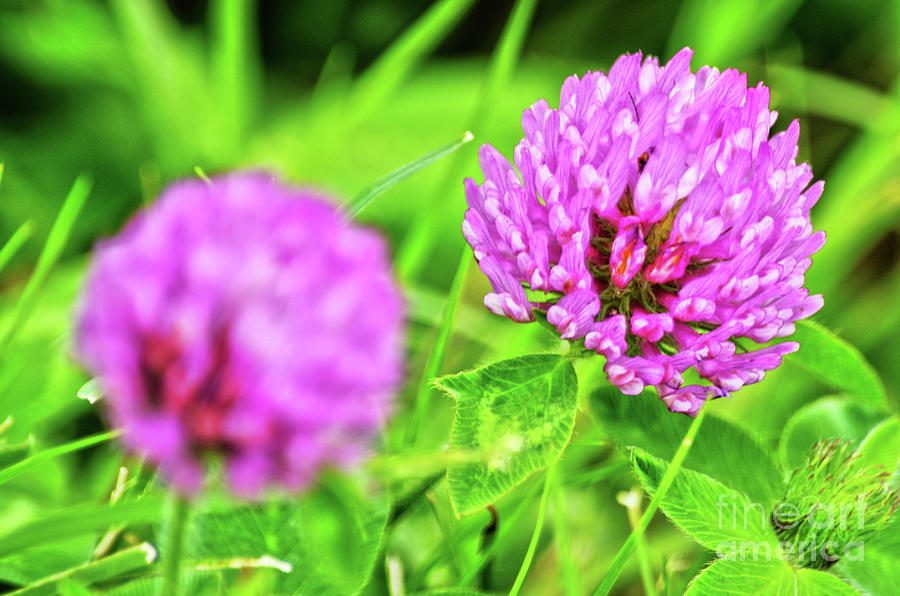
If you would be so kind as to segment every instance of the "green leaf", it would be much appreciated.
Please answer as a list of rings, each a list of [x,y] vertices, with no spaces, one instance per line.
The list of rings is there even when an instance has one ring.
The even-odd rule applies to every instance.
[[[769,596],[816,596],[823,594],[838,596],[858,595],[857,591],[836,577],[826,572],[810,569],[792,567],[781,559],[765,559],[755,560],[751,558],[743,560],[719,559],[700,573],[689,586],[685,596],[706,596],[712,594],[719,596],[757,594]]]
[[[732,423],[710,415],[702,426],[683,467],[703,473],[744,494],[754,501],[770,508],[784,491],[783,475],[771,457],[748,431]],[[691,423],[691,419],[685,415],[670,412],[663,402],[653,393],[647,392],[637,396],[625,396],[614,387],[608,385],[592,393],[591,405],[596,418],[611,437],[622,447],[638,446],[655,456],[667,460],[671,459]]]
[[[534,473],[546,467],[558,458],[571,436],[576,408],[577,379],[571,362],[558,355],[545,354],[513,358],[470,371],[440,378],[435,382],[457,400],[457,411],[451,438],[451,447],[483,452],[488,461],[452,467],[448,471],[448,483],[451,502],[457,515],[464,515],[486,507]]]
[[[144,543],[128,548],[98,560],[89,562],[85,564],[54,575],[34,583],[13,593],[17,596],[33,596],[52,595],[60,591],[62,583],[75,582],[87,585],[119,577],[125,574],[147,569],[155,562],[157,554],[156,549],[148,543]]]
[[[769,509],[761,504],[750,501],[746,496],[708,476],[682,467],[661,504],[662,509],[672,521],[704,546],[719,553],[725,553],[743,543],[747,548],[760,550],[760,556],[775,553],[777,539],[769,523]],[[635,469],[642,483],[651,495],[655,493],[668,464],[636,446],[631,453]]]
[[[696,59],[701,64],[710,64],[722,67],[753,52],[757,47],[765,47],[766,40],[774,38],[787,23],[802,3],[798,0],[776,0],[758,4],[745,2],[741,0],[688,0],[683,2],[671,30],[667,51],[670,56],[686,45],[696,48]]]
[[[48,577],[82,565],[91,558],[96,542],[95,536],[88,534],[69,538],[50,540],[41,545],[21,550],[4,557],[0,561],[0,581],[18,586],[27,586]]]
[[[209,18],[212,35],[211,69],[217,100],[217,136],[229,158],[236,158],[244,147],[246,135],[256,115],[258,99],[260,94],[260,77],[255,35],[257,7],[255,0],[215,0],[211,5]]]
[[[77,217],[86,201],[92,185],[90,178],[83,175],[76,179],[53,225],[31,276],[17,302],[10,321],[0,334],[0,355],[4,351],[18,329],[28,316],[34,305],[36,296],[43,285],[50,271],[62,254]]]
[[[92,596],[93,593],[81,584],[70,581],[61,581],[56,587],[60,596]]]
[[[20,226],[0,249],[0,271],[2,271],[9,262],[30,237],[33,231],[33,224],[30,222],[26,222]]]
[[[505,547],[508,541],[512,540],[526,512],[530,510],[536,496],[539,484],[535,482],[529,489],[520,492],[518,505],[503,517],[504,521],[493,540],[487,547],[481,550],[478,555],[461,574],[457,580],[457,588],[465,587],[471,583],[475,578],[490,562],[494,560],[501,547]],[[437,559],[445,557],[448,552],[459,547],[461,541],[466,537],[465,526],[461,525],[440,548],[436,549],[411,579],[411,586],[419,586],[430,569],[437,563]],[[471,525],[467,528],[478,528]]]
[[[44,460],[53,458],[98,444],[102,443],[114,438],[119,435],[119,431],[108,432],[90,436],[68,443],[44,450],[33,455],[8,467],[0,469],[0,485],[5,483]]]
[[[23,549],[93,532],[103,531],[115,525],[153,521],[158,518],[161,511],[161,502],[157,499],[146,497],[139,501],[119,504],[114,506],[104,505],[75,506],[61,511],[55,511],[15,527],[7,534],[0,536],[0,559]]]
[[[355,217],[379,194],[419,170],[452,153],[473,140],[472,132],[466,131],[462,136],[404,165],[363,189],[350,200],[348,207],[348,217]]]
[[[843,438],[858,444],[875,425],[885,417],[883,413],[840,397],[826,397],[805,406],[795,413],[788,422],[782,435],[778,450],[781,462],[787,472],[802,465],[813,444],[826,439]]]
[[[705,569],[690,583],[684,596],[705,596],[711,594],[724,596],[730,594],[738,595],[757,594],[775,595],[793,588],[794,582],[792,569],[782,560],[742,560],[718,559]]]
[[[464,280],[471,261],[463,254],[460,258],[448,293],[441,313],[440,320],[435,338],[427,358],[422,376],[419,381],[411,420],[406,427],[404,438],[405,442],[411,444],[415,443],[418,433],[429,407],[433,390],[432,381],[441,369],[453,329],[457,310],[460,304],[460,297]]]
[[[471,116],[467,119],[468,129],[474,131],[479,138],[487,138],[486,130],[496,110],[502,91],[508,87],[536,9],[537,0],[517,0],[510,13],[497,44],[494,48],[487,73],[483,81]],[[425,264],[429,262],[428,255],[435,248],[436,239],[441,238],[440,223],[447,220],[455,221],[463,213],[453,208],[452,202],[438,202],[427,209],[419,209],[410,229],[415,232],[406,234],[395,261],[402,279],[414,279],[420,274]],[[455,157],[440,185],[433,192],[432,196],[450,196],[457,191],[459,180],[465,176],[473,162],[461,151]],[[461,272],[465,272],[462,261],[468,266],[473,260],[468,257],[470,248],[458,238],[461,252]]]
[[[214,156],[232,149],[229,140],[222,144],[218,137],[214,140],[201,133],[219,121],[219,110],[212,108],[211,88],[205,85],[207,77],[204,54],[164,5],[148,0],[113,0],[109,5],[116,29],[122,41],[122,51],[127,56],[130,73],[132,100],[152,137],[155,160],[165,174],[183,173],[200,160],[206,165],[220,167],[220,163],[207,163]]]
[[[207,570],[185,569],[181,579],[182,593],[194,596],[218,596],[225,593],[222,586],[225,574],[219,570]],[[151,576],[141,578],[112,588],[103,592],[103,596],[160,596],[163,580],[162,576]],[[237,572],[230,572],[229,576],[233,577]]]
[[[457,310],[460,306],[463,283],[469,270],[473,265],[468,246],[461,246],[455,272],[441,312],[437,334],[425,365],[425,369],[418,388],[412,422],[408,425],[405,440],[409,443],[414,441],[429,405],[431,396],[430,380],[440,372],[455,322]],[[492,56],[489,70],[479,94],[474,117],[470,121],[476,127],[485,119],[499,91],[508,81],[516,63],[527,30],[531,22],[537,0],[517,0],[511,12]],[[416,234],[407,234],[394,261],[402,278],[407,280],[415,278],[426,259],[424,255],[432,248],[434,239],[441,236],[436,229],[436,222],[445,219],[446,209],[419,209],[410,229]],[[466,162],[462,153],[457,153],[439,190],[434,196],[446,196],[462,176],[463,166]]]
[[[827,385],[844,392],[861,403],[878,408],[884,408],[886,404],[886,391],[883,383],[874,369],[857,349],[828,329],[812,321],[804,320],[796,323],[796,333],[789,339],[800,343],[799,351],[786,357],[787,361],[800,367]]]
[[[347,107],[347,120],[352,124],[356,119],[364,117],[394,92],[403,80],[440,42],[471,7],[475,0],[441,0],[432,5],[427,12],[397,39],[359,79],[355,85]]]
[[[790,594],[817,596],[824,594],[831,596],[858,596],[859,592],[849,585],[833,575],[826,572],[812,569],[801,568],[795,571],[796,582],[795,587],[795,591],[787,593]]]
[[[882,466],[890,473],[897,471],[900,460],[900,421],[896,418],[891,418],[881,422],[878,426],[872,429],[862,442],[859,448],[859,461],[861,465]]]
[[[786,63],[766,63],[766,81],[771,89],[777,89],[780,96],[776,108],[805,112],[863,128],[870,127],[878,115],[890,108],[890,101],[878,90],[857,81],[837,76],[828,72],[814,70],[786,62]]]
[[[319,488],[305,495],[298,501],[273,502],[265,505],[236,506],[198,514],[193,519],[188,540],[188,556],[199,559],[259,558],[267,556],[291,565],[290,573],[278,573],[276,592],[292,594],[345,595],[358,593],[368,581],[380,546],[388,514],[388,502],[383,494],[367,495],[345,478],[327,478]]]
[[[488,593],[464,588],[452,588],[448,589],[440,589],[420,592],[416,592],[411,596],[493,596]]]
[[[887,96],[887,108],[873,115],[864,133],[842,151],[828,171],[827,200],[820,203],[813,216],[817,227],[828,231],[828,241],[816,255],[815,264],[806,275],[807,287],[813,291],[840,300],[839,295],[851,293],[841,291],[843,282],[858,264],[866,251],[895,226],[900,214],[900,204],[890,183],[898,158],[897,136],[900,131],[900,110],[896,109],[900,95],[900,79],[895,79]]]
[[[67,339],[72,323],[73,303],[81,287],[83,269],[81,259],[76,259],[53,269],[36,298],[35,308],[39,310],[39,316],[30,317],[17,329],[14,348],[2,353],[0,369],[1,417],[11,416],[14,421],[2,437],[11,442],[27,441],[31,434],[43,435],[44,431],[36,432],[39,421],[50,426],[67,423],[58,416],[69,416],[86,410],[85,404],[73,397],[84,382],[84,374],[74,364]],[[0,307],[0,329],[7,328],[12,323],[13,307]]]
[[[677,477],[687,456],[708,413],[708,408],[702,406],[688,429],[668,466],[656,484],[656,490],[652,497],[648,506],[617,553],[595,591],[593,596],[606,596],[611,590],[621,573],[630,555],[642,545],[643,537],[655,513],[662,505]]]
[[[34,441],[30,438],[24,441],[11,444],[5,444],[0,441],[0,470],[9,467],[29,457]],[[1,476],[3,471],[0,471]]]
[[[900,567],[897,563],[900,558],[900,517],[895,519],[878,535],[866,541],[865,544],[842,557],[834,567],[835,573],[863,592],[875,595],[882,594],[895,594],[900,583]]]

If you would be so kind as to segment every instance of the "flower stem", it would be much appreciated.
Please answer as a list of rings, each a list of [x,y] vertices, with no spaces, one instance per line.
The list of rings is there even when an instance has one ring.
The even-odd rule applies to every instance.
[[[646,596],[656,596],[655,582],[646,541],[644,536],[640,536],[636,542],[636,548],[640,573]],[[628,520],[630,525],[633,530],[639,526],[642,515],[640,503],[642,494],[637,488],[627,493],[621,493],[619,501],[626,507]]]
[[[604,596],[609,593],[622,571],[630,556],[634,551],[639,539],[641,539],[657,509],[666,495],[691,447],[708,408],[702,406],[685,435],[663,477],[648,507],[641,518],[639,523],[633,530],[626,541],[620,549],[600,584],[594,592],[594,596]]]
[[[173,493],[173,497],[171,501],[168,516],[166,547],[163,557],[163,582],[160,594],[164,596],[178,596],[180,588],[181,565],[190,510],[190,503],[185,497]]]

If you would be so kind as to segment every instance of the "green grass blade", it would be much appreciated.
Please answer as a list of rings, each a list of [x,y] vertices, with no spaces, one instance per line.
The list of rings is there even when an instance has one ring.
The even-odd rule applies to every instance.
[[[897,296],[900,296],[900,263],[896,263],[891,270],[869,285],[866,292],[856,295],[853,301],[842,310],[843,321],[853,321],[853,325],[846,326],[842,331],[849,343],[856,346],[862,353],[869,353],[891,338],[900,326],[900,308],[897,308]]]
[[[471,257],[464,251],[457,266],[443,310],[434,343],[427,359],[424,371],[419,383],[412,419],[406,428],[405,441],[409,444],[413,444],[417,437],[419,429],[430,404],[430,400],[433,390],[431,383],[438,375],[442,366],[455,319],[463,284],[470,265]]]
[[[833,295],[853,269],[864,252],[895,226],[900,216],[900,200],[894,190],[884,184],[892,179],[900,152],[896,140],[900,132],[900,78],[894,84],[886,107],[874,120],[872,124],[839,159],[830,171],[821,203],[813,209],[812,216],[815,227],[825,230],[828,236],[825,246],[813,258],[813,265],[806,276],[810,291]]]
[[[641,518],[639,524],[632,532],[617,554],[596,590],[594,596],[607,595],[611,590],[640,539],[642,538],[654,515],[666,495],[691,447],[708,409],[707,407],[701,407],[700,411],[688,429],[661,481],[648,507]]]
[[[0,537],[0,559],[28,548],[94,532],[100,532],[114,525],[150,522],[159,519],[162,508],[162,500],[154,498],[144,498],[139,501],[114,505],[82,505],[56,511],[20,525]]]
[[[157,550],[150,544],[145,542],[122,550],[104,558],[64,571],[36,582],[26,587],[11,593],[10,596],[40,596],[56,594],[60,588],[60,583],[72,581],[82,584],[91,584],[113,579],[124,575],[149,569],[157,557]]]
[[[535,553],[543,526],[546,512],[551,483],[551,476],[553,472],[552,469],[547,471],[543,490],[541,498],[534,530],[526,553],[514,583],[509,593],[509,596],[517,596],[526,577]]]
[[[747,2],[743,0],[687,0],[682,4],[671,30],[666,55],[671,56],[684,46],[694,47],[696,58],[700,63],[723,67],[746,56],[777,36],[803,2],[799,0],[772,0],[763,3]]]
[[[552,501],[552,513],[554,537],[557,545],[563,590],[565,596],[577,596],[583,593],[576,563],[573,557],[571,546],[569,527],[566,517],[567,510],[565,506],[563,486],[560,479],[558,468],[554,466],[547,472],[552,476],[550,497]]]
[[[58,591],[59,596],[94,596],[94,593],[92,592],[86,587],[72,580],[63,580],[56,585],[55,587]]]
[[[34,225],[30,222],[26,222],[20,226],[3,246],[0,250],[0,271],[2,271],[9,262],[30,237],[34,230]]]
[[[404,438],[408,444],[414,442],[428,407],[432,390],[431,381],[440,371],[455,320],[463,284],[472,260],[467,245],[463,244],[458,263],[442,314],[435,341],[426,363],[424,372],[419,384],[412,420]],[[472,119],[480,122],[487,117],[486,111],[497,90],[509,80],[536,5],[536,0],[518,0],[505,27],[492,59],[492,64],[478,103],[483,109],[476,110],[476,116]],[[402,278],[409,279],[424,262],[424,255],[429,251],[434,239],[433,230],[444,210],[431,209],[420,212],[412,228],[415,233],[406,240],[398,258],[398,267]],[[449,188],[456,179],[461,161],[457,160],[442,188]],[[418,222],[423,216],[425,221]]]
[[[12,465],[0,470],[0,486],[43,461],[57,457],[114,439],[119,435],[121,431],[112,431],[94,435],[44,450]]]
[[[346,120],[350,126],[366,115],[394,92],[402,81],[440,42],[473,5],[475,0],[441,0],[436,3],[393,44],[379,58],[358,80],[349,99]]]
[[[499,90],[507,86],[514,70],[538,0],[517,0],[508,19],[495,50],[474,111],[470,121],[470,130],[481,136],[486,123],[490,121],[491,108],[495,105]],[[423,265],[438,236],[436,229],[444,218],[448,216],[448,209],[441,204],[435,204],[419,210],[397,257],[397,265],[401,278],[409,280],[415,278]],[[435,196],[461,196],[461,180],[466,162],[464,154],[458,154]],[[458,217],[455,212],[451,217]]]
[[[347,208],[348,216],[352,218],[356,216],[369,205],[376,196],[417,171],[447,156],[468,143],[475,137],[467,130],[465,133],[453,141],[428,153],[413,161],[401,167],[363,189],[348,202]]]
[[[407,428],[405,439],[408,443],[414,442],[429,404],[432,390],[431,381],[440,372],[454,323],[464,280],[472,261],[468,246],[463,243],[458,263],[442,314],[435,342],[426,362],[424,373],[420,381],[411,424]],[[492,59],[492,64],[478,103],[485,109],[476,110],[475,121],[487,117],[486,110],[496,92],[510,77],[536,5],[536,0],[517,0]],[[432,209],[419,212],[426,218],[422,225],[426,228],[419,231],[415,222],[412,229],[416,233],[405,242],[398,260],[398,267],[402,278],[409,280],[415,268],[421,266],[435,236],[433,231],[443,210]],[[455,179],[460,163],[458,159],[443,187],[449,188]]]
[[[888,393],[884,383],[877,371],[857,348],[831,330],[811,320],[797,321],[795,334],[790,338],[800,344],[798,352],[786,357],[787,361],[805,371],[823,383],[846,394],[850,398],[867,406],[879,409],[889,406],[898,407],[897,402],[888,402]]]
[[[212,185],[212,182],[202,167],[196,164],[193,169],[196,176],[202,180],[208,185]]]
[[[225,147],[226,155],[230,158],[236,157],[243,146],[246,135],[255,115],[257,100],[260,94],[259,84],[260,80],[258,59],[255,53],[256,41],[254,34],[256,23],[256,0],[215,0],[210,7],[210,14],[212,37],[212,72],[216,88],[217,106],[217,137]]]
[[[165,4],[150,0],[112,0],[109,4],[115,25],[122,40],[123,50],[130,62],[133,86],[130,91],[153,137],[156,158],[164,174],[182,174],[199,160],[207,164],[207,154],[219,154],[222,150],[215,136],[207,134],[210,120],[215,113],[206,83],[205,58],[200,46],[191,44],[192,40],[181,29]]]
[[[655,581],[653,577],[652,567],[645,537],[642,535],[637,539],[635,548],[637,555],[640,574],[644,590],[646,596],[656,596]],[[617,498],[620,504],[626,507],[629,524],[633,532],[640,523],[641,515],[641,509],[640,504],[642,493],[637,488],[625,493],[620,493]]]
[[[510,515],[501,520],[499,530],[490,546],[482,551],[475,561],[457,581],[457,586],[461,588],[469,584],[481,570],[495,555],[499,549],[518,526],[519,521],[527,510],[532,499],[535,495],[540,484],[535,483],[523,497],[521,501]]]
[[[25,321],[34,305],[36,296],[51,270],[61,255],[78,216],[88,197],[92,183],[88,176],[82,174],[75,181],[52,227],[34,270],[25,288],[16,305],[9,323],[0,337],[0,354],[1,356],[18,329]]]
[[[458,544],[453,539],[453,523],[452,512],[442,510],[433,494],[426,494],[426,500],[427,500],[437,525],[441,533],[444,544],[446,544],[449,552],[451,565],[455,573],[460,574],[463,569],[463,557]]]
[[[829,73],[821,72],[790,64],[768,63],[766,67],[766,82],[777,101],[778,109],[798,110],[865,129],[875,126],[878,115],[889,109],[895,109],[882,93],[865,85]],[[776,124],[776,128],[785,127],[786,123]]]

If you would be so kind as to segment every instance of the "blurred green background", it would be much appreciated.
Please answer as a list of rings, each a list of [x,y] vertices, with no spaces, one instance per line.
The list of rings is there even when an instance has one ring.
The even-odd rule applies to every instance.
[[[542,2],[514,28],[524,34],[519,52],[514,39],[494,54],[514,4],[508,1],[266,0],[0,0],[0,160],[4,165],[0,199],[0,239],[7,239],[25,220],[34,222],[35,234],[0,276],[3,326],[74,178],[87,172],[95,183],[61,260],[0,368],[0,420],[15,417],[4,439],[53,445],[103,428],[95,409],[73,396],[85,379],[68,354],[68,326],[86,256],[96,238],[115,233],[129,216],[173,179],[194,175],[195,165],[210,174],[237,167],[270,169],[293,183],[314,185],[345,201],[376,179],[471,129],[476,142],[388,189],[360,217],[390,238],[410,306],[408,382],[395,426],[403,431],[461,250],[462,177],[480,177],[475,157],[477,145],[489,141],[509,157],[521,134],[520,113],[540,97],[556,105],[562,80],[568,75],[607,67],[623,52],[641,50],[667,59],[684,44],[696,49],[693,66],[736,67],[770,86],[780,131],[795,117],[801,120],[800,156],[827,185],[812,220],[829,238],[807,278],[811,291],[825,293],[827,307],[815,318],[858,347],[880,373],[894,399],[898,397],[900,269],[897,264],[900,177],[900,2],[831,0],[747,2],[733,0]],[[441,371],[454,371],[501,357],[556,348],[554,339],[535,326],[522,327],[491,316],[480,304],[488,283],[470,266],[456,327]],[[1,520],[49,506],[102,498],[119,463],[113,445],[85,452],[65,465],[48,465],[37,481],[24,479],[4,487]],[[717,414],[740,421],[773,444],[791,412],[829,391],[788,361],[763,382],[713,404]],[[624,472],[602,487],[570,494],[572,544],[592,586],[627,533],[627,522],[612,495],[635,482]],[[452,410],[448,399],[432,398],[420,447],[439,446],[447,440]],[[656,556],[684,555],[686,566],[702,564],[695,547],[658,519],[659,538],[649,540]],[[555,558],[550,550],[539,557],[528,586],[535,593],[553,593]],[[500,564],[495,574],[515,575],[531,526],[510,548],[509,569]],[[413,558],[415,530],[397,531],[397,549]],[[597,455],[577,456],[577,446],[569,457],[580,466]],[[585,367],[582,384],[598,371]]]

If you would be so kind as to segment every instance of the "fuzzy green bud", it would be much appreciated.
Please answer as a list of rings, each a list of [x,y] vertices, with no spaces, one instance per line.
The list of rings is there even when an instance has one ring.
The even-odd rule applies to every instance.
[[[773,509],[771,522],[791,561],[800,566],[822,569],[832,566],[851,545],[860,544],[886,526],[900,501],[897,492],[886,486],[891,474],[880,466],[866,466],[848,441],[834,439],[817,443],[812,447],[804,465],[794,470],[789,479],[785,496]]]

